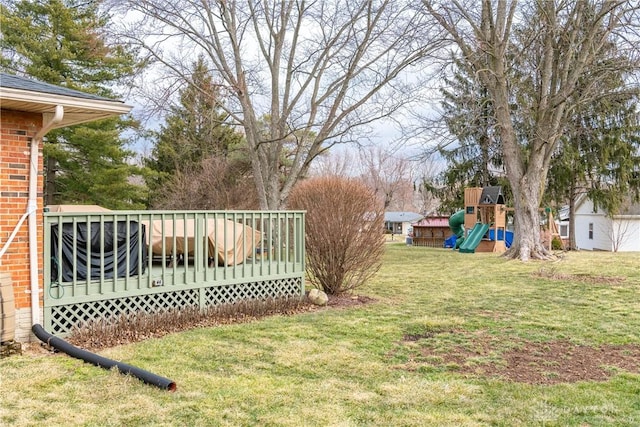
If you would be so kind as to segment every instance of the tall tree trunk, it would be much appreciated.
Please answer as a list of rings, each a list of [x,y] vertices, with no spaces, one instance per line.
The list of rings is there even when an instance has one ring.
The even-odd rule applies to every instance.
[[[45,161],[46,161],[45,183],[44,200],[44,206],[55,204],[56,182],[55,180],[56,176],[57,162],[53,157],[48,156]]]
[[[573,250],[577,249],[575,233],[575,216],[576,204],[578,195],[576,192],[576,180],[572,178],[569,200],[569,249]]]
[[[515,214],[514,223],[515,228],[514,233],[515,237],[511,247],[505,254],[506,257],[519,259],[526,262],[530,259],[548,259],[551,255],[542,243],[540,231],[540,210],[539,210],[542,193],[541,189],[544,185],[544,179],[542,174],[529,172],[520,180],[519,185],[512,187],[514,199]]]
[[[523,161],[524,155],[517,139],[510,115],[509,95],[506,77],[503,73],[496,73],[494,81],[486,80],[493,84],[487,85],[494,98],[497,122],[501,124],[500,129],[500,135],[503,146],[503,155],[508,179],[511,184],[514,201],[514,239],[512,245],[504,255],[509,258],[515,258],[525,261],[532,259],[545,259],[549,258],[549,253],[542,243],[540,232],[540,225],[539,208],[541,203],[547,172],[545,166],[544,145],[540,139],[531,141],[532,151],[529,155],[527,164]]]

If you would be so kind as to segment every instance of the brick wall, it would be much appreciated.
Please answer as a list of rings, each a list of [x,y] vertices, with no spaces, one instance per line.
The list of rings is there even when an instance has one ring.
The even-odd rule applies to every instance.
[[[22,216],[26,212],[28,203],[30,147],[31,139],[42,126],[42,114],[0,110],[0,249],[4,246]],[[11,273],[16,309],[23,313],[31,308],[29,253],[28,219],[24,220],[8,250],[0,260],[0,271]],[[40,146],[38,160],[38,188],[37,208],[38,245],[37,252],[39,254],[38,265],[39,276],[38,281],[41,290],[43,281],[43,262],[41,254],[43,253],[43,174],[42,147]],[[21,335],[16,330],[16,336]]]

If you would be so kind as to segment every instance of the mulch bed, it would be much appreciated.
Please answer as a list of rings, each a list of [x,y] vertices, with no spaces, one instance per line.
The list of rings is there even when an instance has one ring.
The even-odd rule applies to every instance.
[[[177,313],[166,313],[154,316],[147,315],[133,316],[129,318],[118,319],[116,323],[107,323],[97,322],[78,331],[74,331],[67,341],[74,345],[88,350],[95,351],[105,348],[137,342],[152,338],[157,338],[173,333],[200,327],[213,327],[227,324],[248,323],[268,316],[279,315],[294,315],[318,310],[351,308],[372,302],[373,298],[353,294],[329,295],[327,306],[318,306],[311,303],[306,299],[301,300],[277,301],[256,305],[251,302],[241,303],[232,306],[222,307],[218,310],[214,308],[205,315],[196,312],[184,311]]]
[[[547,385],[562,383],[572,383],[582,381],[606,381],[617,372],[622,371],[640,373],[640,345],[604,345],[595,347],[575,344],[567,340],[560,340],[541,343],[523,340],[510,342],[507,348],[500,349],[500,344],[495,337],[491,337],[486,334],[470,334],[461,331],[457,333],[468,335],[469,341],[467,345],[436,350],[429,345],[429,337],[405,336],[404,341],[419,341],[423,339],[424,346],[419,349],[419,360],[428,360],[428,362],[412,362],[406,367],[413,370],[421,365],[425,365],[454,371],[470,375],[502,379],[522,383]]]

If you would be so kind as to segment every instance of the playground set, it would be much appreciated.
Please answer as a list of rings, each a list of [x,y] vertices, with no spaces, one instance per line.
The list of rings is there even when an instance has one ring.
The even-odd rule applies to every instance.
[[[458,249],[461,253],[490,252],[503,253],[510,246],[513,238],[512,232],[506,230],[506,211],[502,187],[497,186],[466,188],[464,196],[465,204],[464,209],[456,212],[449,219],[449,226],[455,237],[455,244],[452,239],[448,242],[449,246]]]
[[[506,207],[501,185],[487,187],[474,187],[465,189],[464,198],[464,209],[458,211],[449,217],[429,217],[412,224],[413,228],[412,235],[407,237],[407,243],[416,246],[442,247],[457,249],[462,253],[488,252],[502,253],[511,247],[514,237],[514,233],[506,229],[507,213],[515,209]],[[551,250],[554,238],[564,247],[557,225],[553,218],[552,208],[539,208],[541,215],[540,224],[541,242]],[[454,234],[445,239],[448,229]]]

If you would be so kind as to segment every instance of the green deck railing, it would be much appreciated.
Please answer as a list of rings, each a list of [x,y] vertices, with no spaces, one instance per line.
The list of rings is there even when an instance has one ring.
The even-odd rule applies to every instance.
[[[299,296],[304,295],[304,212],[294,211],[111,211],[82,213],[48,212],[44,214],[44,327],[53,334],[66,335],[86,321],[138,312],[157,312],[185,307],[204,307],[243,300]]]

